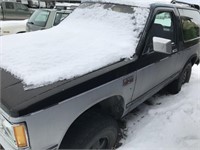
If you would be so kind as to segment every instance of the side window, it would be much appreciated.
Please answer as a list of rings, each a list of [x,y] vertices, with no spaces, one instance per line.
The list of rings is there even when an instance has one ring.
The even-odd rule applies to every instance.
[[[21,5],[17,3],[16,2],[16,6],[17,10],[21,10]]]
[[[58,24],[68,16],[68,14],[64,13],[56,13],[56,14],[54,22],[54,26],[58,25]]]
[[[175,18],[172,16],[174,16],[172,12],[166,12],[162,11],[164,12],[160,12],[155,15],[153,23],[149,31],[148,36],[146,47],[144,53],[149,53],[153,52],[153,37],[158,37],[168,39],[172,41],[173,43],[177,43],[175,42],[176,38],[175,29],[173,18]],[[175,45],[173,45],[173,48],[175,48]]]
[[[48,11],[40,11],[37,16],[33,19],[34,24],[38,26],[45,27],[48,20],[48,19],[50,12]]]
[[[6,2],[5,5],[6,9],[14,9],[14,4],[11,2]]]
[[[181,16],[182,25],[183,33],[183,38],[185,42],[197,39],[198,38],[200,38],[200,13],[198,11],[192,10],[179,9],[179,12]]]
[[[172,21],[171,14],[167,12],[165,12],[157,14],[155,19],[154,24],[159,24],[163,26],[165,30],[168,30],[169,27],[170,29],[172,25]]]
[[[28,7],[24,5],[21,5],[21,9],[27,11],[28,9]]]
[[[151,29],[151,33],[153,37],[159,37],[169,39],[173,41],[175,40],[174,31],[173,33],[174,29],[173,20],[173,16],[171,12],[162,12],[158,13],[155,17],[154,22]]]
[[[19,10],[27,11],[28,10],[28,6],[27,8],[26,6],[19,3],[16,3],[16,8]]]

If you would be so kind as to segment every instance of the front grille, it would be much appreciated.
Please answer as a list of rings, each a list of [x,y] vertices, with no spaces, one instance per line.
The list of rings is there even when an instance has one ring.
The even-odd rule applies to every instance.
[[[0,136],[2,136],[13,148],[17,149],[16,143],[13,139],[12,141],[12,138],[10,138],[8,133],[4,130],[3,126],[3,122],[5,119],[0,113]]]

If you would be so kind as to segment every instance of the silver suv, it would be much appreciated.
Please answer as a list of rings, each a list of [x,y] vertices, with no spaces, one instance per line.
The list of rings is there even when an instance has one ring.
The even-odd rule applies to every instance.
[[[189,5],[163,4],[158,4],[154,3],[146,7],[129,3],[121,4],[122,1],[116,1],[114,5],[112,0],[108,0],[104,3],[99,3],[99,0],[92,0],[97,2],[83,2],[60,27],[53,30],[31,34],[20,34],[18,42],[13,42],[15,37],[4,37],[2,38],[6,46],[2,47],[3,54],[1,58],[7,61],[1,61],[0,68],[1,77],[0,132],[0,144],[4,149],[13,150],[34,150],[83,149],[114,149],[117,145],[118,136],[120,132],[117,120],[119,120],[132,110],[165,87],[170,93],[175,94],[179,92],[183,84],[189,82],[193,64],[199,64],[200,40],[200,14],[199,10]],[[26,40],[31,41],[28,46],[23,46]],[[92,65],[97,65],[94,70]],[[50,79],[57,74],[56,78]]]

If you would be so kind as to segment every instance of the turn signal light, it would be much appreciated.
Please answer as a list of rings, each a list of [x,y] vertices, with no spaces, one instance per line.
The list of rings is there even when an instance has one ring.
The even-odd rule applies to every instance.
[[[25,125],[21,124],[20,124],[18,125],[17,125],[13,127],[14,131],[14,133],[18,148],[19,147],[27,147],[28,146],[26,133],[26,129]]]

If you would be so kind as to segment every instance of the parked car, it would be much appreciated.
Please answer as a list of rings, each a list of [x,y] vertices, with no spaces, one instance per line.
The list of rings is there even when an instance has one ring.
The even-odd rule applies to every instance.
[[[0,36],[6,35],[13,34],[23,33],[26,32],[26,24],[28,20],[27,19],[25,20],[9,21],[4,21],[0,22]]]
[[[28,32],[32,31],[41,30],[47,29],[57,25],[67,17],[71,12],[70,10],[62,11],[61,11],[54,9],[37,9],[32,15],[28,21],[26,25],[26,31]]]
[[[92,2],[84,2],[73,12],[68,19],[63,21],[59,26],[43,32],[34,32],[17,36],[1,37],[6,46],[0,51],[1,58],[7,60],[0,63],[1,70],[1,76],[0,143],[4,149],[14,150],[17,149],[30,149],[34,150],[49,149],[53,150],[62,149],[113,149],[118,138],[119,128],[117,121],[139,105],[165,87],[170,93],[175,94],[179,92],[183,84],[189,82],[193,64],[199,64],[200,42],[200,13],[198,9],[185,5],[155,3],[148,5],[142,6],[134,1],[121,1],[109,0],[99,3],[99,0],[92,0]],[[189,27],[185,27],[182,18],[188,19]]]
[[[26,6],[20,3],[7,1],[4,1],[0,3],[0,20],[23,20],[29,18],[33,12],[33,10],[31,10]]]

